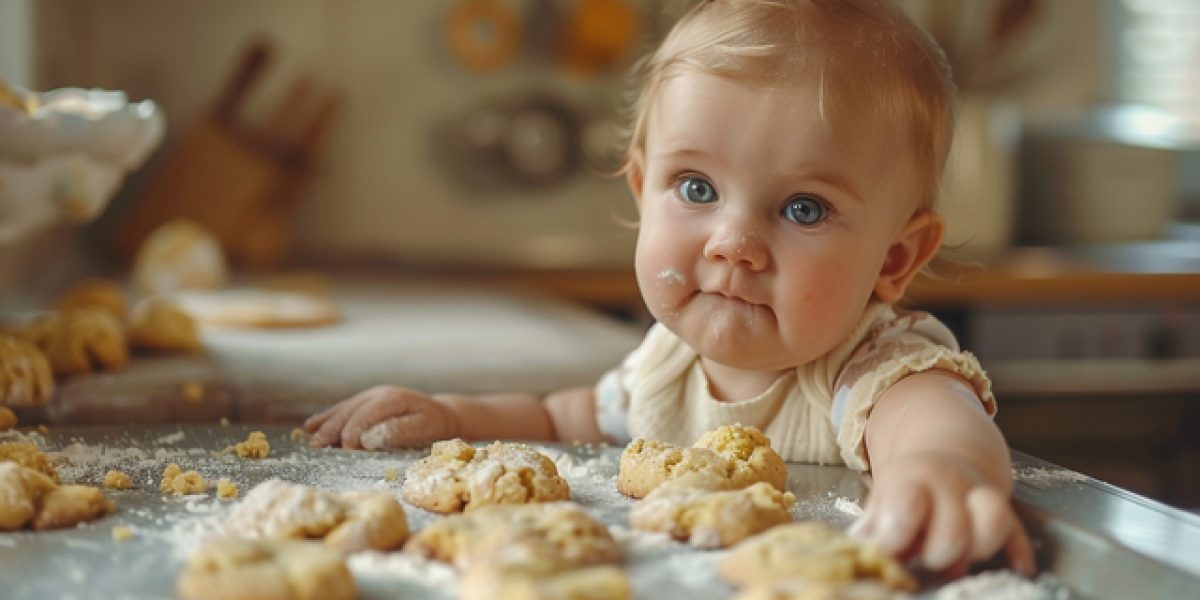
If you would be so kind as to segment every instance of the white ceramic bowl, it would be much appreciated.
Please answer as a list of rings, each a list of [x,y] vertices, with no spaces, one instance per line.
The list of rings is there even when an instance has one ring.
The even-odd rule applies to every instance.
[[[129,104],[123,92],[63,88],[37,95],[38,107],[32,112],[0,105],[0,245],[12,244],[59,221],[85,222],[98,215],[117,191],[125,175],[142,164],[164,136],[164,119],[156,104],[148,100]]]
[[[0,108],[0,160],[15,162],[31,162],[49,156],[65,153],[80,153],[124,171],[138,167],[162,139],[164,132],[164,119],[157,105],[151,100],[129,103],[124,92],[62,88],[38,95],[39,107],[31,113],[8,107]]]

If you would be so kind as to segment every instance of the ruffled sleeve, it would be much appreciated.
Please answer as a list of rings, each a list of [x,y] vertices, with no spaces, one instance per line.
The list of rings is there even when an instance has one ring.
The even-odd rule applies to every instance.
[[[629,407],[635,373],[643,361],[646,345],[645,341],[624,358],[621,364],[603,374],[596,384],[594,390],[596,417],[599,432],[613,445],[627,445],[632,439],[629,429]]]
[[[865,471],[869,466],[865,444],[865,435],[868,416],[881,395],[899,380],[911,374],[936,369],[956,374],[971,385],[988,415],[993,417],[997,408],[990,381],[974,354],[960,349],[952,334],[945,325],[927,313],[919,312],[896,313],[888,309],[886,317],[877,321],[843,365],[835,382],[830,417],[842,458],[849,467]]]

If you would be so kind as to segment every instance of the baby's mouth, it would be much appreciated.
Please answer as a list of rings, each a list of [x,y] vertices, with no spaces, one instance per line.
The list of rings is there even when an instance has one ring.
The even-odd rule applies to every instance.
[[[750,307],[759,307],[764,305],[757,303],[735,293],[729,291],[718,289],[712,290],[698,290],[698,294],[708,295],[714,297],[741,304]]]

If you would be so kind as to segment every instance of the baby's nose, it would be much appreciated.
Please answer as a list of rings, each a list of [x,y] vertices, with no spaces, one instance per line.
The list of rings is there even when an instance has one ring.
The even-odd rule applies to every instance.
[[[765,244],[760,235],[750,228],[742,226],[738,223],[729,223],[721,226],[709,237],[704,249],[704,254],[707,259],[715,261],[724,261],[756,271],[760,271],[766,267],[768,262],[768,252]]]

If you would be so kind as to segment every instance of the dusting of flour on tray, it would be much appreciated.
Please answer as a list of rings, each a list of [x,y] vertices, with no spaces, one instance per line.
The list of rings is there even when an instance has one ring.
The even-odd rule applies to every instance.
[[[1064,600],[1069,597],[1067,590],[1051,577],[1045,576],[1037,581],[1030,580],[1010,571],[988,571],[960,579],[944,586],[937,591],[934,600]]]
[[[1013,475],[1015,480],[1043,490],[1056,484],[1067,483],[1080,483],[1089,480],[1088,476],[1068,469],[1055,467],[1024,467],[1019,469],[1013,468]]]
[[[856,518],[861,517],[864,512],[863,508],[855,501],[851,499],[843,497],[837,497],[834,503],[834,507],[840,511]]]
[[[160,445],[175,444],[184,440],[187,435],[181,430],[171,434],[164,435],[156,439],[153,443]]]

